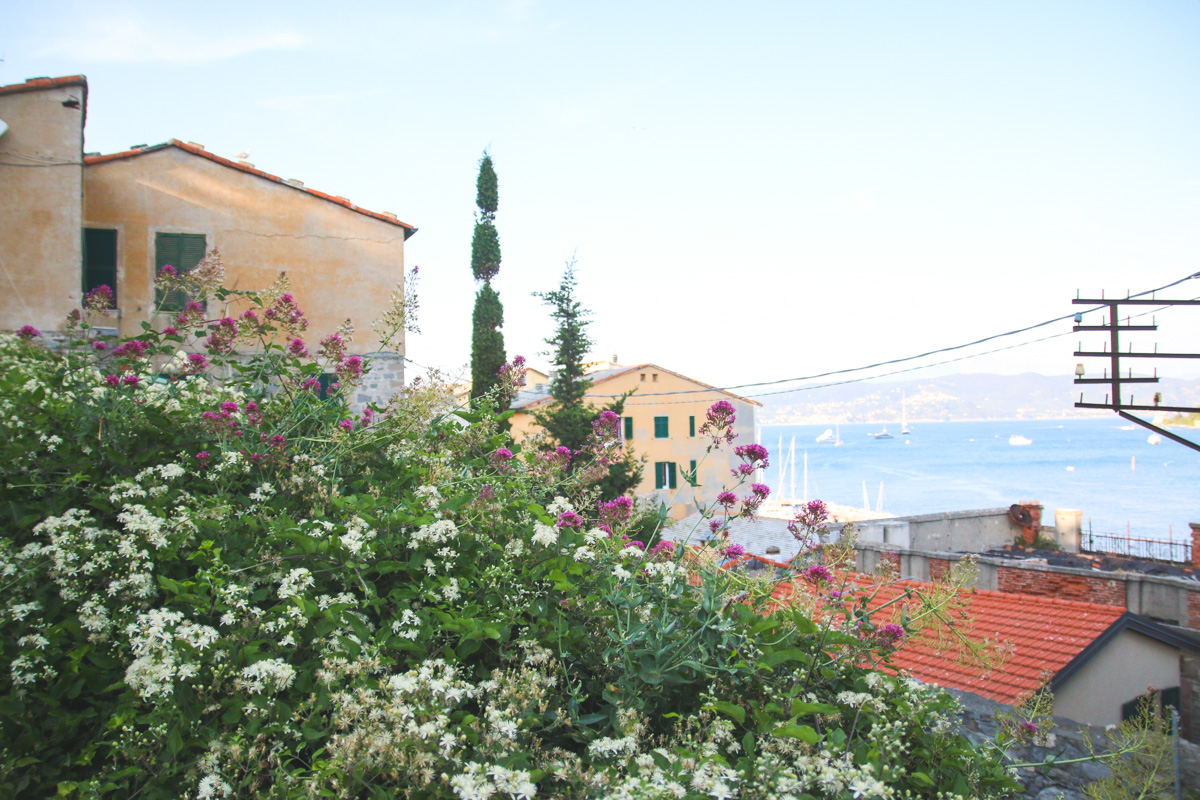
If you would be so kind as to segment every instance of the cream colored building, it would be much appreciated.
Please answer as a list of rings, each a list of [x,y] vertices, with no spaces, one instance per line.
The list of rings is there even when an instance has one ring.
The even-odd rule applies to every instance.
[[[67,312],[79,306],[82,294],[103,283],[115,289],[117,308],[113,323],[122,336],[137,335],[144,321],[162,329],[175,313],[156,309],[154,276],[165,263],[186,271],[215,247],[222,254],[229,288],[260,289],[286,272],[296,299],[306,313],[313,344],[349,317],[356,330],[351,350],[359,355],[375,355],[380,343],[370,327],[404,281],[404,244],[416,229],[390,213],[366,210],[346,200],[258,170],[252,163],[224,158],[195,143],[177,140],[106,155],[83,153],[87,84],[82,75],[0,87],[0,117],[9,127],[0,140],[0,262],[6,286],[0,305],[0,328],[13,329],[29,323],[47,333],[60,332]],[[382,400],[403,386],[403,340],[377,355],[356,401]],[[216,318],[239,309],[210,309]]]
[[[735,446],[755,442],[754,414],[759,402],[728,392],[651,363],[630,366],[610,364],[588,374],[592,382],[586,397],[597,410],[627,392],[634,392],[625,402],[621,434],[636,453],[646,457],[647,465],[635,494],[668,504],[672,520],[682,519],[702,505],[712,505],[718,493],[734,483],[729,471],[741,462],[732,454]],[[700,433],[709,407],[720,399],[730,402],[736,410],[735,443],[707,453],[710,441]],[[532,381],[513,403],[512,434],[518,441],[537,428],[532,413],[550,402],[548,381],[541,392]],[[694,474],[697,485],[693,487],[687,478]]]

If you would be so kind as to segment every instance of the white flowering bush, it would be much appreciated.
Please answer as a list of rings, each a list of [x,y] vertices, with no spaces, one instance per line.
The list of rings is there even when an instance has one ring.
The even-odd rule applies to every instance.
[[[99,338],[91,325],[104,308],[95,297],[74,317],[71,342],[52,350],[32,330],[0,337],[0,503],[5,521],[0,537],[0,783],[21,797],[203,798],[753,798],[1002,797],[1015,786],[994,752],[976,752],[953,731],[954,703],[937,691],[880,671],[891,641],[861,634],[865,611],[840,620],[773,605],[769,586],[664,542],[635,540],[632,502],[595,495],[596,470],[568,469],[562,453],[527,452],[507,439],[494,418],[453,410],[448,389],[422,382],[387,405],[352,413],[346,398],[370,361],[346,353],[347,327],[309,349],[302,310],[281,285],[259,295],[195,283],[221,273],[211,265],[184,288],[209,293],[240,313],[214,320],[196,303],[180,312],[173,326],[120,343]],[[605,459],[617,437],[615,418],[599,418],[593,443],[569,460]],[[316,379],[324,372],[337,379],[326,397]],[[392,314],[392,334],[407,323],[402,309]]]

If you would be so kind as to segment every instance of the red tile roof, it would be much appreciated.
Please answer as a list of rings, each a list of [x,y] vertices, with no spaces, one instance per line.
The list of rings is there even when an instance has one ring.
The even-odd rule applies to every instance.
[[[416,232],[416,227],[397,219],[394,215],[372,211],[359,207],[343,197],[335,196],[303,186],[257,169],[251,164],[224,158],[208,151],[201,145],[174,139],[167,142],[150,146],[141,146],[125,151],[110,154],[85,156],[84,162],[87,167],[115,160],[135,157],[170,147],[175,147],[225,166],[266,179],[336,204],[355,212],[404,228],[406,239]]]
[[[999,667],[989,672],[982,665],[965,657],[962,648],[940,642],[933,636],[918,634],[903,643],[891,656],[896,667],[923,682],[967,691],[1011,705],[1029,692],[1036,691],[1118,621],[1127,612],[1124,608],[1029,595],[970,589],[961,595],[967,604],[965,614],[969,622],[968,635],[975,641],[984,639],[1011,646],[1011,652]],[[932,590],[933,585],[917,581],[902,581],[881,587],[871,606],[878,606],[901,595],[905,588]],[[797,580],[783,581],[772,594],[783,603],[797,590],[807,592],[807,585]],[[879,580],[871,576],[850,574],[849,582],[866,588]],[[783,566],[765,559],[757,559],[772,565]]]
[[[39,90],[63,86],[78,85],[86,87],[87,83],[85,75],[74,75],[55,78],[41,77],[28,79],[23,83],[0,86],[0,94],[9,94]]]

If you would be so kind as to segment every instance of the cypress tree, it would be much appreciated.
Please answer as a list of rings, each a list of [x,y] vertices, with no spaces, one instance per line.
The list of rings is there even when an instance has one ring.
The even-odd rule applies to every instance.
[[[477,293],[472,322],[472,348],[471,365],[472,399],[477,400],[497,386],[499,369],[507,361],[502,330],[503,310],[499,295],[489,284],[499,271],[501,258],[499,238],[494,223],[498,202],[498,181],[490,155],[485,151],[481,160],[477,179],[476,218],[472,239],[471,264],[475,280],[484,283]]]

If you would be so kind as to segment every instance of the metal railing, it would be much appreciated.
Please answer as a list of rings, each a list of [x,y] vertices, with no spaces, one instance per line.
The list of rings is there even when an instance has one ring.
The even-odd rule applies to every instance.
[[[1116,533],[1094,532],[1090,530],[1081,531],[1081,548],[1083,552],[1101,555],[1109,555],[1185,564],[1191,564],[1191,542],[1140,538]]]

